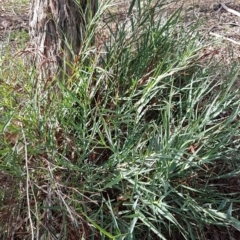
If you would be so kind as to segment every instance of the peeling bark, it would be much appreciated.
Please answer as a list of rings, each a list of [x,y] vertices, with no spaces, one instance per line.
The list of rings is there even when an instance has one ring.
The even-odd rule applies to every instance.
[[[34,59],[34,63],[41,76],[41,79],[50,79],[59,72],[61,77],[66,74],[70,74],[71,70],[68,63],[72,62],[76,54],[78,54],[84,37],[86,23],[85,20],[88,16],[83,15],[90,12],[86,10],[90,9],[92,16],[95,14],[98,0],[32,0],[31,7],[29,27],[30,35],[30,44],[35,55]]]

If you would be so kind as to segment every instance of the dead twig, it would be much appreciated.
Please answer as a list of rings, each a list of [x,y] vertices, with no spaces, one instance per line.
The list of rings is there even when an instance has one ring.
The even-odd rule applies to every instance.
[[[34,240],[34,230],[33,221],[31,215],[31,206],[29,194],[29,186],[31,181],[30,176],[28,162],[29,161],[28,156],[27,142],[24,131],[22,125],[22,131],[24,146],[25,159],[26,177],[26,195],[27,199],[28,215],[30,225],[31,235],[31,239]]]
[[[226,40],[232,43],[240,46],[240,42],[238,42],[230,38],[222,36],[222,35],[216,33],[210,32],[209,34],[218,38],[223,38],[221,39]]]
[[[221,7],[227,11],[233,14],[238,16],[239,18],[240,16],[240,12],[239,12],[228,7],[223,3],[221,3]]]

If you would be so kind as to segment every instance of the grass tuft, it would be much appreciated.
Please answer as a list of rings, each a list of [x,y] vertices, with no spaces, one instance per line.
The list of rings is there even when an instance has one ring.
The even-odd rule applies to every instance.
[[[239,213],[239,191],[233,185],[239,177],[238,167],[239,141],[239,90],[235,88],[238,74],[239,65],[233,62],[227,72],[220,63],[215,64],[207,60],[202,50],[207,46],[198,33],[199,25],[190,25],[186,27],[181,21],[181,8],[169,17],[165,16],[165,1],[147,1],[144,5],[138,0],[132,2],[127,12],[125,21],[121,21],[112,9],[115,9],[111,1],[99,5],[99,10],[87,28],[87,34],[82,46],[79,62],[69,63],[74,73],[63,82],[57,79],[49,85],[39,82],[35,70],[18,57],[11,59],[7,52],[0,60],[1,95],[0,108],[4,114],[0,114],[0,167],[1,181],[8,179],[0,193],[2,200],[0,216],[10,215],[9,221],[0,221],[0,239],[16,238],[30,236],[35,239],[93,239],[207,239],[208,228],[235,229],[240,230]],[[108,34],[108,40],[92,46],[95,31],[103,25]],[[15,192],[7,192],[11,187]],[[95,41],[101,39],[96,35]]]

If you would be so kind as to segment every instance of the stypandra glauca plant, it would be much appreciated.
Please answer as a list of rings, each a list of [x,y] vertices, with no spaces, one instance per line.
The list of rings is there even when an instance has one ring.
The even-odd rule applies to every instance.
[[[239,196],[237,188],[227,186],[239,176],[238,164],[239,146],[239,91],[236,87],[239,66],[233,61],[226,71],[221,64],[204,58],[203,48],[208,47],[198,30],[200,25],[183,23],[182,8],[171,14],[167,14],[168,5],[166,1],[135,1],[130,3],[124,13],[116,14],[117,4],[113,1],[100,1],[98,11],[86,29],[87,33],[82,45],[78,61],[69,64],[73,73],[64,81],[55,79],[50,87],[44,87],[44,92],[36,82],[35,70],[21,69],[24,74],[14,75],[15,81],[24,82],[24,92],[9,95],[7,89],[11,86],[1,83],[1,108],[6,112],[1,117],[1,172],[21,185],[15,183],[14,203],[20,203],[10,215],[24,221],[21,226],[25,233],[35,239],[117,239],[137,240],[142,239],[207,239],[208,229],[221,229],[226,232],[240,229],[240,224],[238,220]],[[11,78],[13,73],[6,68],[1,68],[1,76]],[[107,39],[102,40],[102,35],[96,34],[100,27],[107,35]],[[7,234],[1,227],[1,236],[6,238]],[[21,230],[17,230],[11,234],[17,234]],[[15,140],[9,140],[16,134]],[[7,194],[3,198],[6,203]],[[57,91],[53,91],[52,84]]]

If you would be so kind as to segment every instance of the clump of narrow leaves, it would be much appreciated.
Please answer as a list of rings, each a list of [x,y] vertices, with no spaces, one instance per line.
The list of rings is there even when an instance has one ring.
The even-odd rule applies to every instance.
[[[231,185],[239,175],[238,165],[239,143],[239,92],[235,87],[238,74],[238,67],[234,62],[228,71],[223,71],[221,64],[203,63],[204,55],[201,50],[204,46],[204,41],[198,34],[198,25],[186,26],[181,21],[180,9],[170,16],[164,17],[166,3],[162,1],[147,1],[144,5],[139,1],[132,1],[123,21],[109,11],[113,6],[110,1],[99,6],[99,10],[87,30],[87,38],[82,46],[80,62],[73,65],[73,75],[64,81],[57,80],[42,93],[41,86],[36,83],[34,72],[29,73],[29,82],[25,85],[24,100],[19,108],[13,97],[7,102],[7,92],[2,88],[3,96],[0,107],[6,109],[7,115],[1,117],[1,128],[3,140],[1,144],[1,171],[18,177],[28,189],[27,193],[20,193],[22,203],[28,212],[22,211],[19,215],[31,225],[22,224],[23,230],[34,237],[56,239],[71,239],[74,235],[87,239],[204,239],[207,229],[215,226],[239,230],[240,224],[238,220],[239,195],[238,190]],[[108,14],[103,26],[110,33],[108,38],[98,50],[92,45],[94,33],[99,24],[103,24],[102,17]],[[12,143],[5,138],[7,134],[17,133],[18,137]],[[17,216],[17,212],[12,212],[12,216]]]

